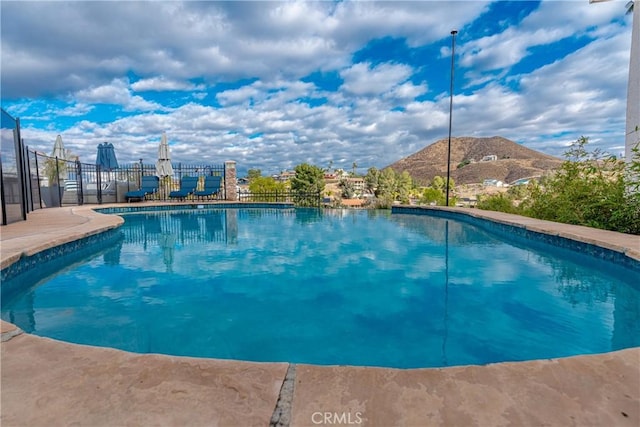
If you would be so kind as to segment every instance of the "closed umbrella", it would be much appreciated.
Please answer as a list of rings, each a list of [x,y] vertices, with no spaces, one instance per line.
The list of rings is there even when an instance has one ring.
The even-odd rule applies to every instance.
[[[66,154],[64,146],[62,139],[60,135],[58,135],[55,141],[53,150],[52,155],[52,157],[56,157],[59,159],[66,159]]]
[[[103,174],[100,172],[107,172],[105,180],[110,181],[110,171],[118,168],[118,165],[113,144],[105,142],[103,144],[99,144],[96,159],[97,172],[98,202],[102,204],[102,186]],[[117,186],[116,188],[116,200],[117,198]]]
[[[156,176],[161,178],[173,175],[173,170],[171,162],[171,157],[168,143],[167,138],[165,133],[163,133],[160,144],[158,148],[158,159],[156,163]]]
[[[105,142],[97,146],[98,150],[96,160],[96,164],[104,171],[110,171],[118,168],[118,164],[113,144]]]
[[[173,174],[173,168],[171,162],[171,157],[168,143],[167,138],[165,133],[163,131],[160,144],[158,148],[158,159],[156,163],[156,175],[160,178],[162,183],[166,185],[166,181],[170,181]],[[165,196],[167,191],[165,187],[164,190]]]
[[[108,170],[113,170],[118,168],[118,164],[113,144],[105,142],[105,149],[104,147],[106,159],[108,167]]]
[[[96,165],[100,167],[102,169],[108,169],[108,161],[106,157],[105,147],[107,143],[106,142],[103,144],[98,144],[97,148]]]
[[[67,176],[66,151],[60,135],[58,135],[55,141],[53,150],[51,156],[54,158],[47,159],[45,165],[45,171],[50,187],[57,188],[51,195],[57,195],[57,199],[54,197],[48,197],[49,200],[44,202],[49,206],[60,206],[62,198],[62,188],[59,184],[63,183]]]

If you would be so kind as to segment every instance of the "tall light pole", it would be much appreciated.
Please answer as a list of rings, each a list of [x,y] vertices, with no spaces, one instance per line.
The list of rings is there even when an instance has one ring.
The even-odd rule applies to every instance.
[[[626,121],[625,156],[625,160],[629,165],[634,157],[633,149],[637,147],[640,148],[640,1],[636,1],[627,3],[629,13],[632,13],[632,37],[630,57]]]
[[[634,154],[633,149],[640,146],[640,5],[638,0],[634,1],[630,1],[626,4],[627,12],[632,14],[632,28],[629,73],[627,92],[626,127],[625,130],[625,160],[627,164],[631,163]],[[598,3],[610,0],[589,0],[590,3]]]
[[[458,31],[456,30],[451,30],[452,42],[451,66],[450,89],[450,95],[449,118],[448,146],[447,155],[447,167],[446,190],[446,206],[449,206],[450,178],[451,149],[452,118],[453,99],[454,81],[454,70],[455,48],[455,38]]]

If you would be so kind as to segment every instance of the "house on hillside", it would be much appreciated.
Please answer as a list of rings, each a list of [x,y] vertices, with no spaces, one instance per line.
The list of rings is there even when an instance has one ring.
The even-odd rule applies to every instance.
[[[272,178],[279,182],[284,182],[288,181],[296,175],[295,171],[284,171],[279,174],[273,175]]]
[[[497,155],[491,154],[493,155],[488,155],[483,157],[480,161],[481,162],[486,162],[497,161],[498,158]]]
[[[485,179],[483,182],[483,186],[486,187],[504,187],[506,186],[504,182],[496,179]]]
[[[353,188],[355,192],[358,196],[361,196],[365,191],[366,186],[365,182],[364,177],[350,177],[346,179],[353,185]]]

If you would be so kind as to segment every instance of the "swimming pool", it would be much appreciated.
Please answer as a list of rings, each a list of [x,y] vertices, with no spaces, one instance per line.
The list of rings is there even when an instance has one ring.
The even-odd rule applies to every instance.
[[[53,261],[36,271],[2,283],[2,317],[29,332],[66,341],[119,348],[131,351],[250,360],[362,365],[409,368],[459,365],[534,359],[603,352],[640,345],[639,321],[640,292],[634,282],[636,271],[544,243],[526,244],[521,239],[509,240],[508,234],[447,218],[397,214],[380,211],[326,211],[303,209],[205,209],[179,212],[165,211],[125,215],[125,225],[108,242],[86,246],[82,252]]]

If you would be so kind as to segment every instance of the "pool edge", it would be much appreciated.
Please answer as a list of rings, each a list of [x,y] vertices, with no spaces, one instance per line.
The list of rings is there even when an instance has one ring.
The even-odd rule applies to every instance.
[[[536,219],[513,214],[476,209],[451,207],[398,205],[392,207],[392,213],[402,213],[415,214],[428,213],[443,213],[453,219],[457,216],[464,216],[487,221],[512,227],[534,233],[546,235],[581,243],[587,245],[596,246],[605,250],[619,253],[632,260],[636,269],[640,268],[640,236],[587,227]]]

